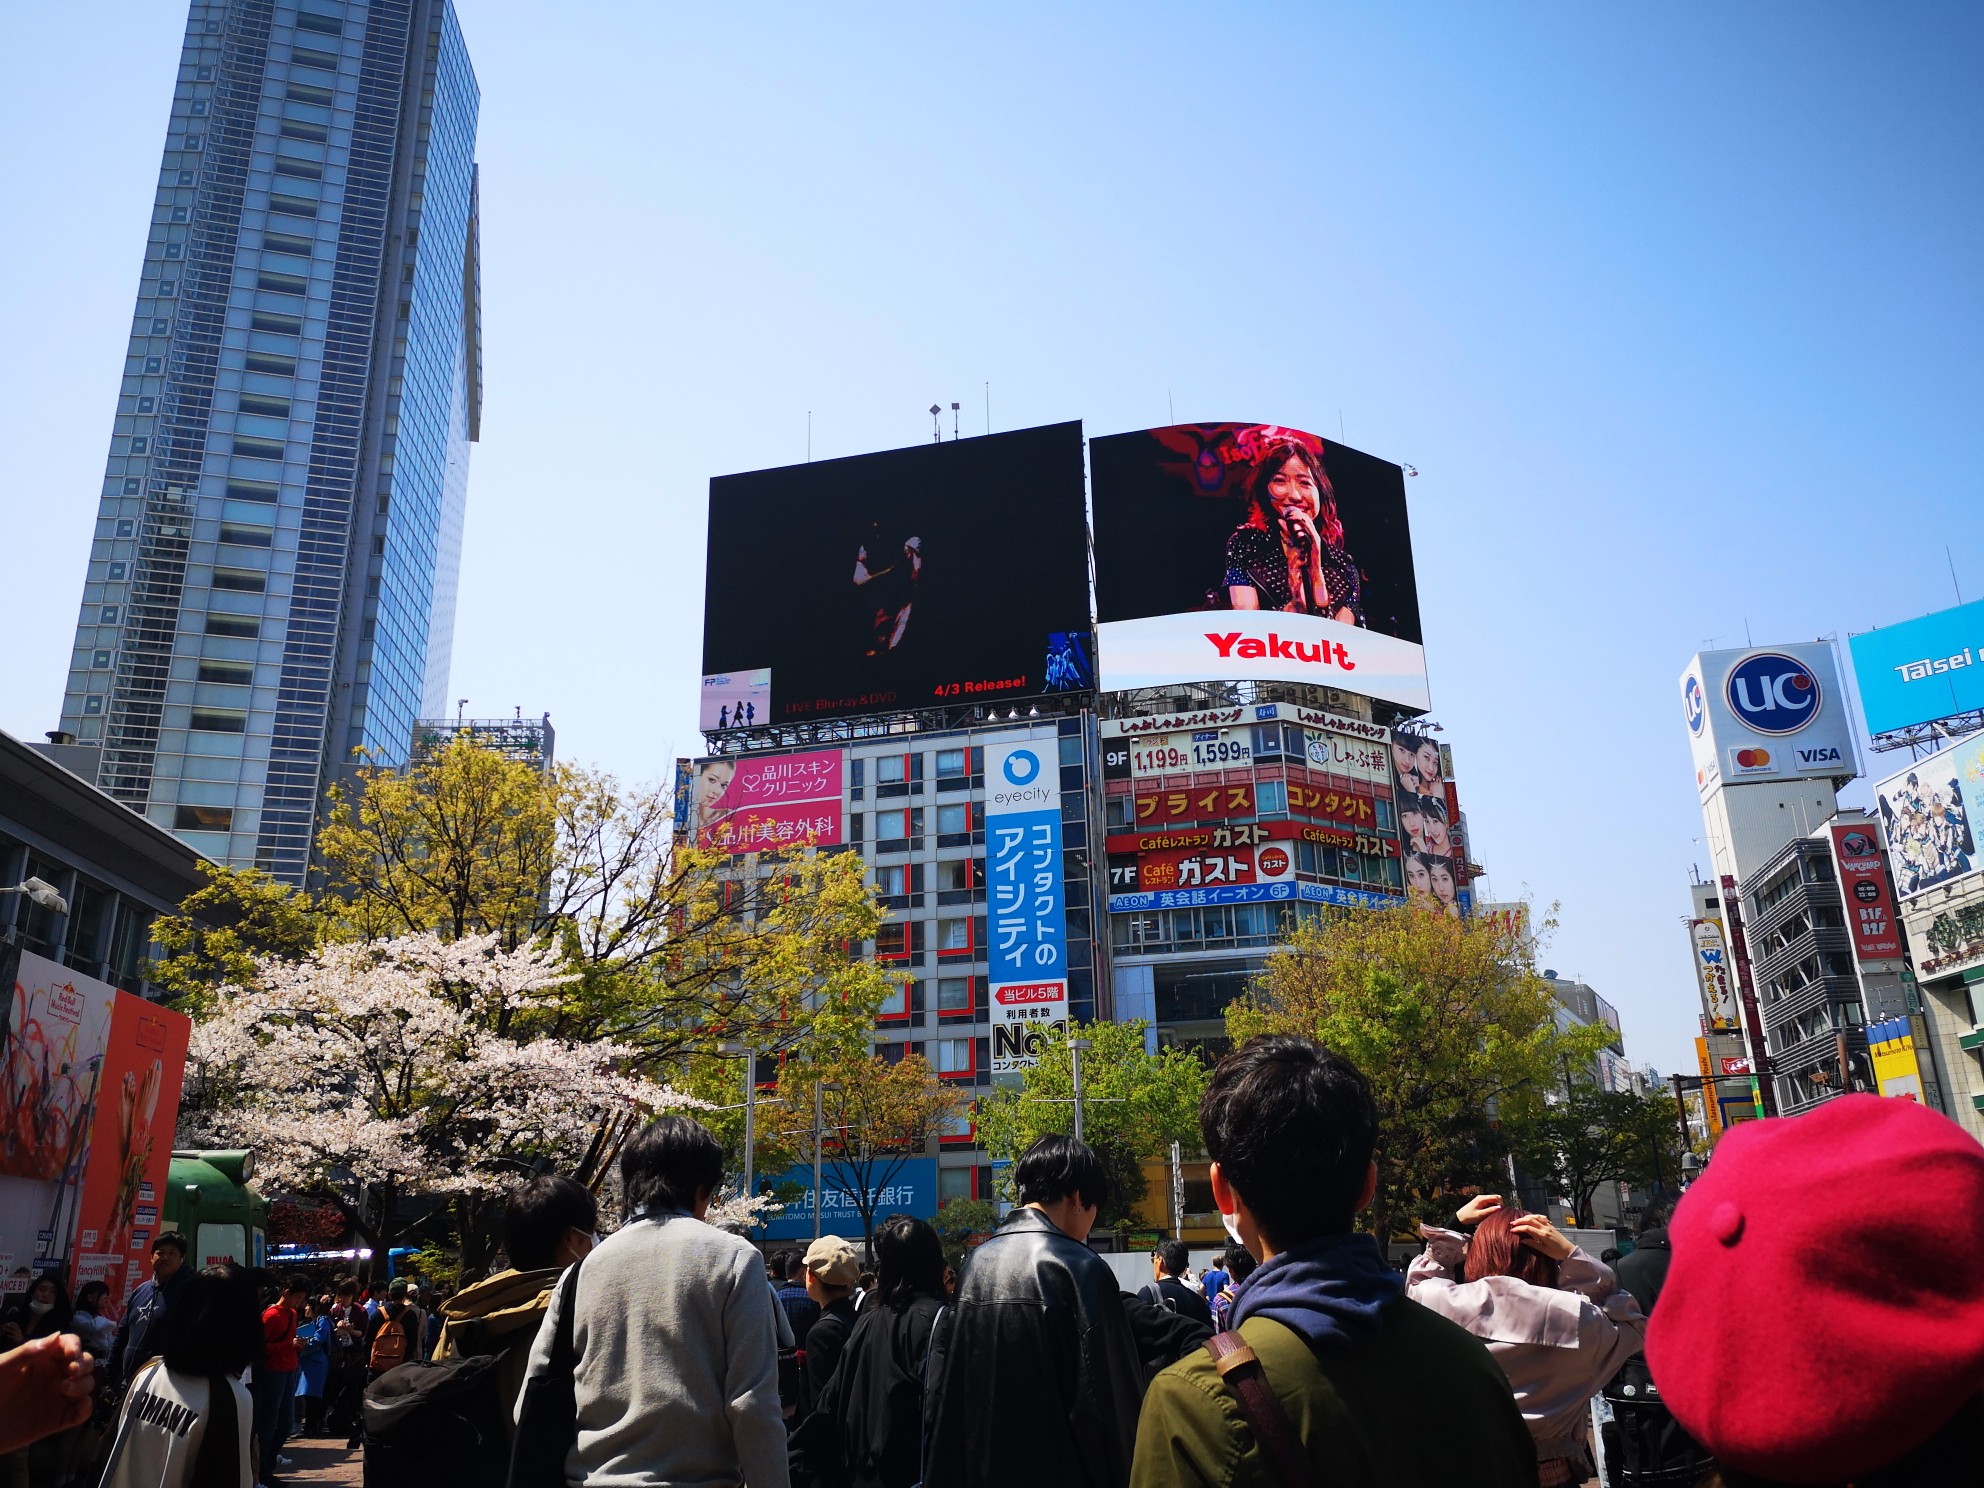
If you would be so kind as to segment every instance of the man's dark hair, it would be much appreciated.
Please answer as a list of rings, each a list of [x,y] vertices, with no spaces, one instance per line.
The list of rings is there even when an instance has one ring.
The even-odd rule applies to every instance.
[[[1235,1249],[1230,1254],[1227,1268],[1231,1283],[1236,1286],[1247,1279],[1257,1267],[1257,1263],[1251,1253],[1243,1249]]]
[[[1204,1148],[1252,1212],[1262,1230],[1278,1251],[1350,1228],[1375,1147],[1377,1124],[1375,1108],[1366,1078],[1346,1060],[1313,1040],[1285,1035],[1256,1036],[1224,1058],[1216,1068],[1201,1103],[1200,1118]]]
[[[785,1276],[788,1281],[799,1284],[803,1287],[807,1272],[803,1252],[794,1250],[787,1253],[785,1264]]]
[[[293,1294],[308,1294],[310,1283],[308,1276],[299,1272],[292,1272],[282,1282],[282,1295],[286,1297]]]
[[[1182,1277],[1189,1264],[1189,1251],[1184,1242],[1176,1239],[1162,1239],[1156,1245],[1153,1252],[1163,1272],[1170,1277]]]
[[[512,1267],[520,1271],[545,1270],[555,1265],[558,1247],[569,1229],[589,1234],[597,1228],[598,1204],[593,1194],[571,1178],[541,1173],[514,1191],[506,1200],[503,1223],[503,1246]]]
[[[167,1369],[194,1376],[237,1375],[249,1366],[262,1366],[264,1343],[259,1295],[252,1272],[232,1263],[209,1265],[191,1279],[183,1294],[165,1311],[163,1359]]]
[[[1100,1157],[1085,1143],[1063,1134],[1049,1134],[1036,1139],[1021,1155],[1014,1166],[1013,1179],[1021,1204],[1052,1204],[1067,1196],[1078,1195],[1082,1206],[1100,1208],[1109,1197],[1109,1178]]]
[[[1673,1205],[1670,1200],[1663,1198],[1650,1200],[1641,1217],[1636,1233],[1642,1237],[1650,1231],[1666,1228],[1671,1218]]]
[[[874,1245],[881,1303],[900,1313],[918,1293],[943,1299],[945,1261],[940,1237],[927,1221],[902,1214],[893,1214],[884,1219],[875,1232]]]
[[[646,1210],[689,1210],[699,1194],[715,1192],[723,1178],[723,1153],[715,1137],[697,1121],[683,1116],[667,1116],[650,1123],[628,1143],[621,1156],[621,1174],[627,1209],[630,1217]]]
[[[404,1277],[396,1277],[389,1284],[387,1288],[387,1295],[391,1301],[404,1301],[410,1289],[408,1280]]]
[[[186,1236],[180,1232],[172,1230],[162,1231],[154,1240],[151,1249],[153,1255],[166,1248],[176,1248],[180,1253],[182,1259],[190,1253],[190,1246]]]

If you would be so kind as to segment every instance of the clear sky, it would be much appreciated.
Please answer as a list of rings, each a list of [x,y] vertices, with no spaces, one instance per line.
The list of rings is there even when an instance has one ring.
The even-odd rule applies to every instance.
[[[708,6],[460,0],[480,83],[487,406],[472,473],[453,692],[477,714],[552,713],[562,756],[648,779],[694,747],[706,478],[805,457],[847,454],[927,439],[930,402],[964,404],[966,432],[1012,427],[1081,417],[1094,435],[1181,419],[1287,422],[1418,467],[1409,489],[1434,700],[1494,892],[1562,904],[1545,964],[1587,979],[1621,1008],[1631,1056],[1688,1069],[1696,1011],[1681,921],[1691,863],[1706,864],[1675,679],[1700,647],[1842,635],[1952,603],[1951,559],[1966,598],[1984,596],[1978,469],[1984,12],[1962,5],[1288,5]],[[0,482],[0,728],[33,739],[55,723],[185,9],[172,0],[110,0],[12,13],[0,265],[0,443],[12,452]]]

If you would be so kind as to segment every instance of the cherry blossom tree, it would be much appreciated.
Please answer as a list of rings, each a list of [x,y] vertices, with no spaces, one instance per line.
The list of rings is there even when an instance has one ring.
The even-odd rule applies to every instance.
[[[467,1269],[481,1261],[474,1237],[489,1235],[488,1204],[544,1163],[596,1184],[628,1135],[657,1112],[705,1104],[629,1070],[635,1051],[610,1039],[575,1040],[540,1031],[555,1027],[562,990],[572,979],[554,947],[534,942],[506,950],[494,933],[454,939],[419,933],[390,940],[324,945],[300,962],[262,961],[252,984],[222,986],[193,1035],[180,1145],[254,1147],[265,1183],[276,1191],[335,1204],[375,1252],[391,1245],[403,1197],[429,1197],[456,1205]]]

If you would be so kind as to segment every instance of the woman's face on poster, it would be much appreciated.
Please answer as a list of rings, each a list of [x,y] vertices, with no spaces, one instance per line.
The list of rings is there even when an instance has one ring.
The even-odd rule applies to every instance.
[[[1424,816],[1416,809],[1408,808],[1400,813],[1400,825],[1407,835],[1413,852],[1425,851],[1424,832]]]
[[[1268,484],[1268,497],[1277,517],[1285,520],[1299,512],[1314,518],[1320,514],[1320,497],[1314,474],[1307,461],[1295,455],[1290,455],[1270,478]]]
[[[1442,904],[1453,905],[1456,899],[1456,888],[1450,863],[1436,862],[1430,870],[1430,881],[1433,894]]]
[[[702,768],[696,778],[695,793],[697,804],[705,809],[715,806],[727,791],[735,771],[735,765],[727,761],[713,761]]]
[[[1420,779],[1428,788],[1441,779],[1440,760],[1438,745],[1430,740],[1420,745],[1417,752],[1417,772]]]
[[[1431,892],[1431,882],[1428,866],[1417,854],[1408,857],[1406,861],[1405,874],[1407,885],[1410,890],[1423,894]]]
[[[1424,850],[1436,856],[1445,857],[1450,849],[1448,824],[1435,818],[1427,818],[1423,823]]]
[[[1392,744],[1395,772],[1398,777],[1400,785],[1407,788],[1416,788],[1417,774],[1417,756],[1412,746],[1401,740],[1394,740]]]

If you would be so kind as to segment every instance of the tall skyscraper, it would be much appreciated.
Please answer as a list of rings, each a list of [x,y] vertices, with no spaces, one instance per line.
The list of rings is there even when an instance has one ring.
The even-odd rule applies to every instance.
[[[470,441],[479,437],[480,371],[476,134],[479,91],[450,0],[196,0],[191,4],[62,715],[63,729],[98,749],[98,785],[218,860],[303,881],[324,788],[362,749],[386,764],[407,759],[416,720],[445,713]]]

